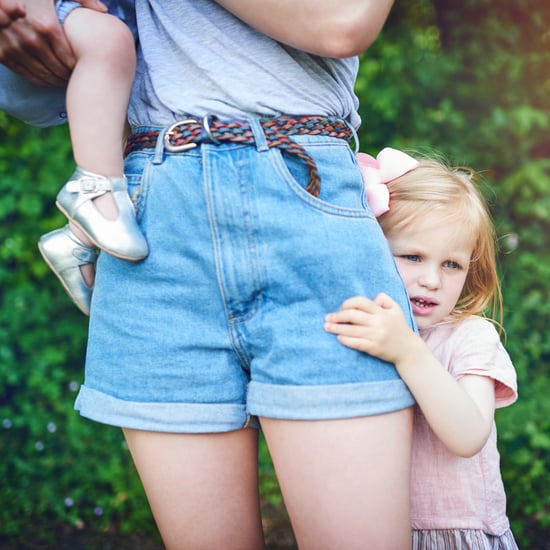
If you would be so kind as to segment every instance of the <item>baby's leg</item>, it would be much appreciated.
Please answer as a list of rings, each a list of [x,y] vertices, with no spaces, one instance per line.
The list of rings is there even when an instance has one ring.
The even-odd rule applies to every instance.
[[[123,175],[123,138],[127,125],[127,109],[135,68],[135,47],[132,34],[124,23],[113,16],[78,7],[65,18],[64,28],[76,58],[76,64],[67,87],[66,100],[74,156],[79,167],[57,196],[57,204],[69,219],[69,227],[51,232],[41,238],[39,246],[42,254],[73,300],[84,313],[88,313],[95,276],[95,248],[99,247],[123,258],[134,260],[143,258],[147,253],[147,244],[138,227]]]
[[[76,57],[77,62],[68,84],[66,100],[74,158],[77,164],[90,171],[106,176],[123,176],[122,147],[129,95],[135,71],[135,48],[132,35],[124,23],[113,16],[78,7],[66,19],[64,29]],[[118,213],[110,192],[96,199],[96,206],[107,217],[114,219]],[[91,264],[79,267],[88,286],[93,286],[95,266]],[[77,237],[87,245],[92,245],[91,239],[71,221],[70,226]]]
[[[131,33],[126,25],[116,17],[84,8],[80,8],[72,11],[65,21],[65,31],[77,59],[67,90],[67,110],[74,156],[77,164],[85,170],[109,177],[123,176],[123,156],[122,145],[127,122],[127,111],[130,91],[135,72],[135,44]]]
[[[127,26],[116,17],[84,8],[79,8],[72,11],[65,21],[65,31],[75,54],[77,61],[67,88],[67,111],[75,161],[81,170],[70,185],[66,185],[58,197],[58,205],[72,222],[71,227],[84,242],[90,242],[118,257],[131,260],[142,259],[147,253],[147,245],[136,224],[132,205],[126,193],[125,180],[115,180],[123,177],[123,142],[127,127],[127,107],[135,70],[135,48],[133,36]],[[114,179],[106,180],[95,176]],[[90,190],[90,180],[94,184]]]

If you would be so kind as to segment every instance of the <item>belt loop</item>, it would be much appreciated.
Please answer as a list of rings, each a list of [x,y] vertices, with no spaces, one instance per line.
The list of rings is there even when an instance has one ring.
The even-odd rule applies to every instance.
[[[210,124],[216,117],[212,115],[205,115],[202,119],[201,142],[204,143],[211,143],[216,145],[220,143],[214,136],[211,129]]]
[[[351,131],[354,142],[354,147],[353,149],[356,154],[359,152],[360,148],[360,144],[358,135],[356,130],[347,120],[343,120],[343,121],[350,130]]]
[[[252,119],[248,119],[249,124],[254,137],[255,144],[258,152],[263,152],[269,149],[264,129],[261,124],[261,120],[254,118]]]
[[[158,131],[159,133],[155,147],[154,154],[152,162],[154,164],[162,164],[164,157],[164,136],[167,130],[167,126]]]

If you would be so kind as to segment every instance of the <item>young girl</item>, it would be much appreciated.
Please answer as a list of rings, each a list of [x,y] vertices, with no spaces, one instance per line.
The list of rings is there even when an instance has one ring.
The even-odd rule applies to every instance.
[[[68,117],[75,161],[78,168],[58,194],[57,205],[69,220],[69,225],[42,236],[39,243],[41,253],[80,310],[88,315],[95,273],[96,247],[104,250],[114,256],[133,261],[143,259],[148,253],[147,244],[138,227],[123,170],[122,146],[130,91],[135,69],[135,44],[130,28],[121,19],[134,26],[131,4],[125,1],[110,5],[113,15],[81,7],[79,3],[61,0],[56,3],[57,14],[77,61],[66,90],[35,85],[0,65],[0,109],[33,125],[44,127],[63,123]]]
[[[515,370],[492,322],[482,317],[489,305],[500,314],[500,291],[495,262],[494,231],[488,211],[469,171],[449,168],[436,160],[415,160],[409,157],[408,165],[395,180],[384,175],[389,164],[393,171],[403,160],[403,153],[386,148],[378,159],[359,158],[374,211],[382,214],[379,219],[410,297],[410,304],[419,329],[419,336],[407,326],[401,308],[385,294],[379,294],[372,300],[365,297],[354,297],[345,301],[339,311],[327,315],[325,329],[346,346],[376,356],[394,364],[419,404],[414,417],[412,475],[412,505],[413,549],[517,549],[505,511],[505,494],[500,474],[493,409],[513,403],[517,399]],[[373,195],[384,181],[388,182],[389,206]]]

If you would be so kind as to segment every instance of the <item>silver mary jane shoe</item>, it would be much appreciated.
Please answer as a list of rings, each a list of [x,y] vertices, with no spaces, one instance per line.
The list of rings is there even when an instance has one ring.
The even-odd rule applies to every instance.
[[[87,285],[81,273],[80,266],[91,263],[95,263],[98,255],[95,249],[88,246],[78,239],[68,225],[64,227],[50,232],[40,238],[38,246],[43,258],[58,278],[74,303],[85,315],[89,315],[92,292],[92,288]]]
[[[75,172],[57,195],[57,205],[67,218],[78,226],[90,239],[97,247],[120,259],[135,261],[145,258],[148,253],[147,243],[137,224],[134,207],[128,193],[127,181],[125,177],[109,178],[89,172],[77,167]],[[92,200],[110,191],[118,208],[118,217],[114,220],[106,219],[98,210]]]

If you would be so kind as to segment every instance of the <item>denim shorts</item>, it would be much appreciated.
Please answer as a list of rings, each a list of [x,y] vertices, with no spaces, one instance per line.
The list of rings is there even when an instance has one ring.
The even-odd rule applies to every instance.
[[[111,425],[152,431],[197,433],[229,431],[249,426],[257,416],[282,419],[335,419],[374,415],[398,410],[413,405],[413,398],[392,364],[345,347],[323,329],[325,313],[337,310],[345,299],[355,295],[373,296],[385,291],[400,303],[412,327],[414,323],[406,292],[377,221],[368,208],[360,172],[353,153],[345,141],[333,137],[303,136],[295,138],[315,160],[321,177],[321,194],[315,198],[305,190],[309,176],[303,162],[268,145],[257,121],[251,121],[257,145],[207,144],[179,154],[165,151],[159,138],[156,149],[136,151],[126,158],[126,171],[140,224],[149,244],[150,255],[136,264],[100,254],[91,309],[85,377],[75,407],[83,416]]]

